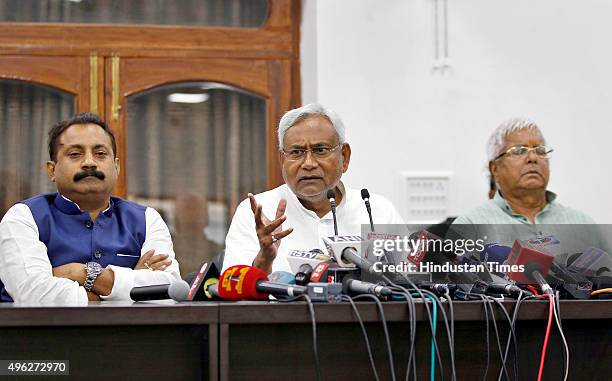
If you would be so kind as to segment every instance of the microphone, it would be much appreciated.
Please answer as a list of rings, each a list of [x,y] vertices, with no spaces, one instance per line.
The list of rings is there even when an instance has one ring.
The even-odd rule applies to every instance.
[[[338,265],[342,267],[352,267],[356,266],[367,272],[374,273],[373,265],[359,254],[362,250],[362,245],[367,245],[370,243],[359,236],[334,236],[330,237],[323,237],[323,240],[329,253],[334,257]]]
[[[508,257],[511,251],[511,247],[503,245],[496,243],[492,243],[484,245],[484,250],[480,254],[480,260],[483,262],[496,262],[502,264]]]
[[[242,265],[237,265],[229,268],[222,274],[219,287],[219,296],[225,300],[264,300],[268,299],[268,295],[292,297],[306,293],[306,287],[295,285],[284,284],[273,282],[269,282],[265,273],[261,270],[254,267]]]
[[[365,188],[361,190],[361,196],[365,203],[369,218],[371,230],[371,232],[375,232],[373,221],[370,203],[369,201],[370,197],[369,191]]]
[[[334,227],[334,232],[335,236],[338,236],[338,228],[336,216],[336,209],[335,194],[334,190],[330,189],[327,192],[327,197],[329,201],[330,204],[333,217]]]
[[[517,286],[509,282],[506,283],[491,283],[487,285],[487,293],[492,293],[496,294],[507,295],[514,298],[518,298],[518,297],[522,291],[526,295],[530,296],[533,294],[529,291],[522,290]]]
[[[576,299],[589,299],[594,284],[584,276],[580,274],[568,271],[566,266],[553,262],[551,266],[551,271],[554,275],[554,279],[557,280],[555,287],[559,290],[559,286],[570,295]]]
[[[313,267],[306,263],[301,265],[295,275],[295,282],[296,284],[304,286],[310,282],[311,276],[313,272]]]
[[[589,277],[594,277],[604,275],[605,272],[612,274],[610,269],[612,265],[610,260],[611,256],[603,250],[595,247],[589,247],[584,252],[571,255],[567,260],[567,271]]]
[[[220,272],[214,262],[204,262],[197,274],[191,283],[190,289],[188,295],[188,300],[193,301],[217,300],[218,296],[216,297],[208,291],[210,286],[218,282]]]
[[[518,271],[510,271],[506,273],[507,277],[519,284],[529,284],[538,280],[532,276],[533,271],[537,270],[543,280],[543,274],[547,274],[550,270],[553,261],[553,257],[542,247],[531,245],[527,241],[516,240],[513,245],[510,253],[504,264],[511,266],[515,265],[517,269],[522,266],[525,270],[524,272]],[[527,271],[529,266],[532,271]]]
[[[357,280],[350,276],[346,276],[342,281],[342,287],[343,293],[348,294],[369,294],[374,295],[380,298],[388,298],[392,294],[392,290],[385,286],[363,281]]]
[[[333,259],[328,261],[319,263],[318,265],[314,267],[312,273],[310,277],[310,283],[341,283],[342,279],[347,275],[352,274],[359,272],[359,269],[355,267],[342,267],[337,264]]]
[[[297,273],[300,267],[304,264],[308,264],[314,268],[320,263],[328,260],[332,257],[323,252],[321,249],[316,248],[309,251],[299,250],[291,250],[287,255],[287,262],[289,263],[292,273]]]
[[[538,284],[544,293],[553,295],[554,293],[551,287],[544,278],[540,270],[542,268],[536,263],[531,263],[527,264],[525,268],[525,272],[530,279],[538,283]]]
[[[442,284],[425,281],[423,281],[416,284],[418,287],[428,291],[430,291],[438,295],[442,295],[442,296],[450,292],[451,286],[450,288],[448,284]]]
[[[157,300],[172,299],[179,302],[188,300],[189,286],[185,281],[181,280],[169,284],[155,285],[136,287],[132,288],[130,292],[130,298],[134,301],[144,301]]]

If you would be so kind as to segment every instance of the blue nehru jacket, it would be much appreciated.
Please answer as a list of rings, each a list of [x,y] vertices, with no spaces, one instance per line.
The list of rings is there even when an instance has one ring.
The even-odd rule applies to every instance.
[[[50,193],[37,196],[21,202],[30,209],[39,232],[39,239],[47,248],[47,252],[51,265],[55,267],[69,263],[86,263],[92,261],[98,262],[103,268],[109,265],[119,266],[133,269],[139,260],[142,247],[146,237],[146,220],[145,215],[146,207],[117,197],[111,197],[109,208],[99,214],[95,222],[91,220],[89,212],[82,212],[76,204],[57,193]],[[0,281],[0,302],[13,301],[5,290],[3,285]]]

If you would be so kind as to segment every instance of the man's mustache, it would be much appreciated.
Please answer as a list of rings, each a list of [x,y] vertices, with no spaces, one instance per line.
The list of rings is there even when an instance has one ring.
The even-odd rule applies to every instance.
[[[105,174],[102,172],[95,169],[89,169],[78,173],[74,175],[73,179],[76,183],[77,182],[87,177],[92,176],[97,178],[101,180],[105,180]]]

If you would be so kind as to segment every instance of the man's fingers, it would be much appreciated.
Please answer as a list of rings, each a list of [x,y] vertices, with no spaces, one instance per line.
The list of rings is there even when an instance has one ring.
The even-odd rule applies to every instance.
[[[284,198],[280,200],[276,211],[275,219],[277,219],[284,215],[286,209],[287,203],[286,198],[285,200]]]
[[[159,261],[155,263],[150,265],[150,268],[153,270],[157,270],[162,271],[166,269],[167,267],[171,265],[172,261],[171,259],[164,259],[166,260]]]
[[[251,208],[253,212],[254,214],[255,212],[257,207],[257,203],[253,194],[252,193],[248,193],[248,195],[247,195],[249,199]]]
[[[150,257],[154,255],[155,251],[154,249],[151,249],[141,256],[141,259],[146,260],[148,260]]]
[[[254,213],[254,217],[255,221],[256,229],[259,229],[264,223],[262,220],[261,215],[262,217],[262,207],[261,205],[257,205],[255,210]]]
[[[150,258],[154,255],[155,251],[153,248],[142,255],[138,261],[137,265],[145,266],[144,265],[145,263],[150,260]]]
[[[270,234],[279,228],[286,219],[286,215],[281,217],[271,222],[262,229],[262,231],[264,235],[268,235]]]
[[[279,240],[285,237],[291,233],[292,233],[293,229],[294,228],[289,228],[280,232],[276,233],[273,234],[276,239]]]
[[[156,263],[163,261],[168,258],[168,255],[166,254],[157,254],[159,255],[154,255],[150,258],[149,258],[147,262],[149,265],[150,266]]]

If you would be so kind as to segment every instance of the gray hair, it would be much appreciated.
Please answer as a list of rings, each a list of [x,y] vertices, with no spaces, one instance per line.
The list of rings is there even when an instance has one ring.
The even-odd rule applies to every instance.
[[[494,160],[501,154],[504,147],[506,137],[510,134],[514,132],[526,129],[531,129],[537,132],[545,144],[545,140],[541,131],[536,123],[526,118],[512,118],[504,122],[497,127],[489,138],[487,146],[487,153],[489,162]]]
[[[340,145],[346,143],[345,129],[343,124],[338,115],[334,112],[317,103],[311,103],[299,108],[293,109],[285,113],[279,122],[278,131],[278,144],[279,148],[282,148],[284,136],[287,130],[306,118],[313,116],[321,116],[329,120],[338,135]]]

